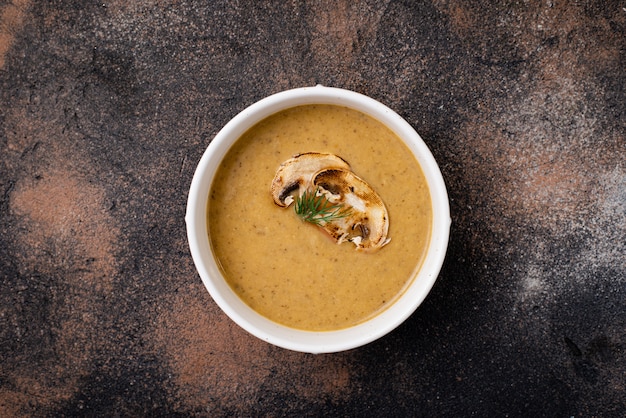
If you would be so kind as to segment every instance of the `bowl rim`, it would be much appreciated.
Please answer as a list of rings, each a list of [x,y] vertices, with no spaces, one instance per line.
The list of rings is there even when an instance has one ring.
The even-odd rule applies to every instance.
[[[441,270],[447,249],[451,224],[448,194],[441,172],[431,152],[420,136],[408,122],[388,107],[374,99],[350,90],[318,85],[313,87],[301,87],[273,94],[249,106],[234,117],[218,132],[208,145],[197,166],[190,186],[185,217],[188,241],[192,258],[203,283],[216,304],[238,325],[251,334],[269,343],[290,350],[311,353],[327,353],[344,351],[365,345],[389,333],[401,324],[418,308],[432,288]],[[293,107],[308,104],[330,104],[348,107],[366,114],[380,121],[399,136],[411,151],[424,172],[430,191],[433,208],[433,218],[430,242],[423,262],[415,277],[398,299],[382,312],[365,321],[352,327],[330,331],[308,331],[291,328],[274,322],[260,315],[241,300],[226,282],[216,262],[210,245],[207,225],[206,210],[208,195],[217,168],[227,152],[235,141],[256,123],[277,112]]]

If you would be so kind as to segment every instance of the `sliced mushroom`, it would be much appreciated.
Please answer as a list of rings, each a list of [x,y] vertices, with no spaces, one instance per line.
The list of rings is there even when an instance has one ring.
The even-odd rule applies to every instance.
[[[348,215],[333,220],[320,226],[339,243],[349,241],[356,245],[357,250],[368,251],[375,251],[390,242],[388,238],[389,216],[383,201],[370,185],[348,169],[338,168],[323,169],[315,175],[312,182],[314,188],[325,194],[328,200],[334,204],[342,205],[349,210]]]
[[[312,184],[312,180],[315,175],[322,170],[336,168],[349,170],[350,166],[345,160],[333,154],[309,152],[297,155],[282,163],[276,173],[271,186],[271,192],[275,203],[281,207],[287,207],[293,203],[294,199],[293,195],[299,196]]]

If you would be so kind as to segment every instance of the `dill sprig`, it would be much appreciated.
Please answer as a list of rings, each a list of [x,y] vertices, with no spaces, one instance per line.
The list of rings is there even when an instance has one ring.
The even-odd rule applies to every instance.
[[[302,220],[319,226],[323,226],[328,223],[334,220],[344,218],[350,214],[351,208],[345,208],[343,204],[332,204],[323,193],[319,193],[318,187],[314,192],[307,190],[300,196],[296,199],[294,208],[296,213]]]

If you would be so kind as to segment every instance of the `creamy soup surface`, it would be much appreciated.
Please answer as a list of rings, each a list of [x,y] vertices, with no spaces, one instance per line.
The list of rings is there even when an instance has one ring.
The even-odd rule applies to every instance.
[[[429,191],[421,168],[404,143],[379,121],[357,111],[333,105],[305,105],[282,111],[263,120],[246,132],[228,152],[217,173],[211,188],[207,211],[210,242],[225,277],[231,287],[246,304],[270,320],[293,328],[315,331],[337,330],[358,324],[379,313],[395,301],[415,276],[422,262],[430,239],[432,220],[432,208]],[[348,242],[339,245],[315,225],[303,222],[294,212],[293,205],[285,209],[274,204],[270,192],[271,182],[280,164],[294,155],[306,152],[325,152],[337,154],[350,164],[353,172],[370,184],[386,204],[390,217],[389,231],[390,243],[375,253],[356,252],[353,244]]]

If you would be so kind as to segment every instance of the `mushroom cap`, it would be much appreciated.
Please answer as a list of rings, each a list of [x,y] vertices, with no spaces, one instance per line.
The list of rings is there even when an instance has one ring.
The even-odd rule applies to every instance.
[[[370,185],[348,169],[338,168],[320,170],[313,178],[313,186],[318,188],[322,193],[326,194],[328,199],[335,204],[340,204],[350,209],[348,216],[335,219],[321,226],[328,233],[339,243],[349,241],[355,244],[358,250],[365,251],[375,251],[388,243],[389,216],[385,205],[383,201]]]
[[[313,177],[322,170],[335,168],[349,170],[350,166],[345,160],[333,154],[327,153],[308,152],[296,155],[282,163],[279,167],[271,184],[271,193],[275,204],[281,207],[288,207],[293,201],[293,194],[300,196],[311,184]]]

